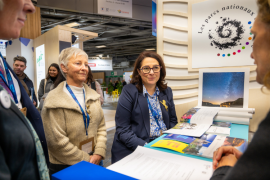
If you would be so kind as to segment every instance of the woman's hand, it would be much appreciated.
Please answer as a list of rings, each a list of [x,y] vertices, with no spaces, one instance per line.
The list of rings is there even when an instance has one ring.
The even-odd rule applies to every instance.
[[[214,170],[218,168],[216,167],[220,167],[220,165],[217,165],[220,163],[221,159],[225,154],[225,156],[228,155],[234,155],[237,160],[242,156],[242,152],[241,152],[235,148],[231,146],[223,146],[219,148],[214,152],[213,159],[213,168]]]
[[[89,162],[93,164],[99,165],[102,158],[102,156],[95,154],[91,156],[90,157],[90,161]]]

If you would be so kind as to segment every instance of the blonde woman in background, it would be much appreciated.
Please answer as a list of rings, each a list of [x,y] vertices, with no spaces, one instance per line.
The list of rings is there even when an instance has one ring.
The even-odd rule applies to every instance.
[[[59,63],[63,74],[66,78],[66,81],[62,82],[58,87],[51,91],[46,98],[42,112],[42,118],[49,151],[50,167],[49,166],[50,175],[79,162],[84,160],[94,164],[100,164],[100,161],[105,158],[106,152],[106,130],[104,117],[100,102],[98,93],[91,89],[84,83],[87,77],[88,71],[88,56],[84,51],[77,48],[72,47],[63,50],[59,57]],[[91,141],[92,137],[94,140],[94,151],[90,148],[83,150],[80,149],[80,145],[85,143],[85,141]]]

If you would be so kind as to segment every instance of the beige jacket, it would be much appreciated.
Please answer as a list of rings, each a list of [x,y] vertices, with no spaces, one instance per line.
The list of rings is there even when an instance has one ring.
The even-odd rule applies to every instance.
[[[50,92],[45,100],[44,105],[42,112],[42,118],[47,142],[49,154],[50,163],[57,164],[72,165],[84,160],[89,162],[90,156],[85,152],[79,149],[80,142],[81,142],[89,138],[94,137],[95,146],[94,153],[95,154],[101,155],[104,160],[106,153],[106,147],[107,135],[106,131],[105,122],[103,111],[100,104],[99,97],[100,97],[95,91],[91,89],[84,83],[87,110],[91,110],[91,117],[88,129],[88,136],[87,138],[82,113],[77,103],[67,93],[63,91],[64,85],[63,81],[58,87]]]

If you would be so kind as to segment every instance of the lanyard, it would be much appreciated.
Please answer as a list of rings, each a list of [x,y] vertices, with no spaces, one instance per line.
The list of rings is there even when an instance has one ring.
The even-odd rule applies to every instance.
[[[3,62],[7,77],[8,81],[8,82],[7,84],[6,79],[4,75],[5,74],[2,74],[1,70],[0,72],[0,76],[3,80],[5,84],[9,87],[10,91],[11,91],[14,98],[15,103],[18,104],[17,93],[16,95],[15,87],[13,82],[12,77],[10,73],[6,63],[3,57],[2,56],[1,52],[0,54],[1,59],[2,57],[2,62]]]
[[[159,113],[155,110],[153,109],[150,102],[148,98],[148,94],[147,96],[147,101],[151,112],[154,117],[155,120],[158,126],[160,131],[162,131],[162,129],[158,121],[158,120],[160,117]],[[157,101],[157,96],[156,98],[156,103]]]
[[[88,135],[88,134],[87,130],[89,125],[90,119],[89,114],[87,113],[84,113],[86,112],[87,112],[86,107],[85,108],[85,112],[81,106],[79,102],[71,89],[67,83],[66,82],[66,87],[69,92],[70,93],[72,97],[79,106],[81,110],[83,116],[84,122],[86,133],[87,137]],[[84,103],[85,101],[85,93],[83,89],[84,99]],[[88,115],[86,116],[85,114],[86,114]]]

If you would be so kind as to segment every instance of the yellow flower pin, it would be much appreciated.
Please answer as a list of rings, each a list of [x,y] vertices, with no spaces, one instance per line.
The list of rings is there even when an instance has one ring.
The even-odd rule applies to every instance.
[[[165,107],[166,111],[168,111],[168,106],[166,105],[166,101],[164,100],[159,102]]]

